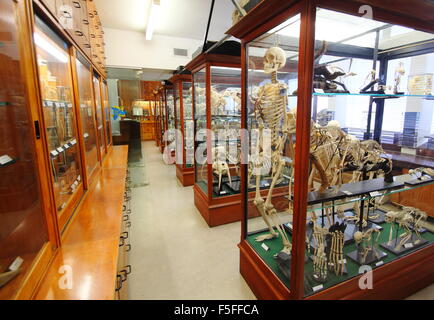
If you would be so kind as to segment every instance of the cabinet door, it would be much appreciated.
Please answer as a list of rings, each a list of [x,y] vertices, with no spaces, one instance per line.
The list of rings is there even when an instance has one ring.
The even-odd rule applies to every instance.
[[[72,77],[70,64],[69,45],[58,36],[41,20],[36,16],[36,31],[34,35],[38,66],[45,127],[47,137],[49,154],[51,162],[53,177],[53,186],[60,226],[61,230],[69,219],[73,208],[79,199],[82,192],[82,181],[75,115],[75,108],[73,100]]]
[[[16,9],[17,3],[12,0],[1,0],[0,5],[1,18],[0,24],[0,178],[0,300],[13,298],[17,291],[22,285],[36,257],[48,240],[37,169],[33,131],[33,124],[29,116],[30,105],[24,85],[22,58],[20,54],[17,15]],[[11,274],[10,266],[18,258],[23,260],[16,272]]]

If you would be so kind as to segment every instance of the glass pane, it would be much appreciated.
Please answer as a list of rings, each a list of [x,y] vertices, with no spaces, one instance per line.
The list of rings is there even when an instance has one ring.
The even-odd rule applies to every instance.
[[[168,133],[166,139],[166,144],[172,152],[175,150],[175,144],[173,143],[175,139],[175,91],[173,87],[170,87],[167,91],[167,127]]]
[[[40,250],[48,240],[41,200],[38,178],[36,174],[35,153],[33,147],[33,125],[29,120],[28,110],[29,106],[23,80],[20,76],[23,72],[19,50],[19,42],[15,20],[16,14],[14,1],[0,1],[0,8],[1,15],[0,26],[0,167],[0,300],[11,299],[21,285],[24,278]],[[10,272],[9,267],[17,258],[22,258],[23,262],[18,272]]]
[[[96,139],[95,119],[94,117],[92,97],[92,81],[90,69],[78,59],[76,60],[77,70],[78,84],[80,107],[80,112],[83,131],[83,137],[85,144],[86,169],[89,177],[98,164],[98,155]]]
[[[110,108],[109,103],[108,88],[106,82],[103,82],[103,86],[104,106],[104,111],[106,126],[106,142],[107,146],[111,144],[111,138],[112,136],[110,126]]]
[[[434,153],[430,147],[430,135],[432,135],[434,102],[428,95],[432,92],[432,74],[427,76],[434,68],[434,54],[422,55],[376,63],[373,51],[365,48],[375,48],[376,35],[369,37],[360,35],[362,31],[381,28],[378,34],[380,57],[382,48],[397,48],[402,45],[410,47],[423,33],[354,16],[321,9],[317,11],[316,40],[324,40],[326,20],[331,37],[327,38],[328,42],[317,41],[312,112],[311,146],[310,151],[309,198],[306,227],[305,295],[311,295],[360,275],[362,266],[372,269],[390,262],[421,248],[434,240],[432,233],[423,231],[428,215],[434,215],[432,208]],[[367,52],[364,60],[351,58],[356,46],[358,52]],[[352,41],[340,41],[346,37]]]
[[[100,153],[102,159],[105,153],[105,142],[104,131],[103,118],[101,91],[100,82],[99,78],[98,78],[94,76],[93,79],[94,88],[95,102],[96,109],[95,110],[96,114],[97,128],[97,132],[100,149]]]
[[[214,65],[211,69],[211,128],[214,134],[214,139],[212,147],[213,157],[213,162],[212,166],[213,174],[213,197],[217,197],[231,195],[240,193],[240,155],[241,143],[240,139],[241,117],[241,87],[240,83],[241,75],[241,70],[237,68],[215,67]]]
[[[72,82],[70,70],[70,61],[68,51],[68,46],[40,21],[34,35],[39,73],[44,115],[53,174],[54,179],[53,184],[57,210],[61,212],[67,204],[81,182],[80,168],[72,93]]]
[[[275,28],[249,43],[247,47],[248,72],[247,77],[247,127],[249,131],[250,145],[247,182],[248,190],[248,204],[247,241],[270,268],[289,289],[290,286],[291,246],[291,237],[292,207],[287,197],[292,195],[293,162],[295,154],[295,118],[297,103],[299,35],[300,25],[300,16],[296,15]]]
[[[192,82],[187,81],[183,83],[183,106],[184,120],[185,154],[186,154],[185,163],[186,167],[189,168],[194,166],[194,124],[192,116],[193,110],[192,97]]]
[[[207,135],[206,105],[206,73],[205,68],[193,74],[194,80],[194,115],[196,138],[195,146],[196,154],[201,156],[195,156],[195,181],[198,186],[201,187],[204,193],[208,195],[208,176],[207,153],[206,135]]]

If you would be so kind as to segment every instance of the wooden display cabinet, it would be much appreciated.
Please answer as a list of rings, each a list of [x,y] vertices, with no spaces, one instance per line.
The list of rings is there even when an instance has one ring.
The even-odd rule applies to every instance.
[[[165,147],[164,138],[164,133],[165,133],[167,129],[167,125],[166,98],[166,93],[165,88],[163,85],[159,90],[159,108],[160,122],[159,143],[159,145],[160,151],[163,155]]]
[[[0,246],[0,299],[30,299],[41,276],[45,271],[59,243],[56,213],[51,210],[54,206],[51,181],[44,177],[50,177],[50,170],[46,161],[46,133],[42,130],[43,116],[34,106],[38,99],[37,80],[34,76],[33,54],[31,44],[32,35],[27,13],[29,9],[28,2],[22,1],[7,0],[0,3],[2,18],[0,22],[0,42],[7,45],[0,46],[0,130],[2,138],[0,142],[0,173],[2,177],[0,184],[0,231],[1,235]],[[11,265],[21,259],[21,263]]]
[[[66,225],[84,193],[83,182],[83,174],[77,127],[77,106],[75,102],[71,69],[72,60],[70,56],[71,46],[60,37],[39,17],[35,15],[35,31],[34,35],[35,51],[38,69],[39,85],[41,96],[41,103],[44,116],[44,126],[40,128],[47,133],[47,146],[52,176],[52,183],[59,223],[61,231]]]
[[[99,154],[99,146],[97,136],[97,130],[92,89],[93,83],[92,68],[90,62],[82,54],[75,50],[74,49],[75,62],[73,70],[74,80],[76,84],[76,100],[78,103],[79,114],[80,114],[78,125],[79,132],[82,137],[84,143],[80,144],[81,150],[81,154],[85,155],[82,159],[82,165],[85,170],[83,170],[85,189],[88,189],[90,185],[100,171],[101,167],[98,154]]]
[[[193,96],[195,144],[195,175],[194,193],[195,205],[209,226],[212,227],[241,220],[240,168],[241,128],[240,72],[240,57],[238,56],[209,53],[202,53],[187,65],[186,69],[191,71],[193,76]],[[227,163],[231,177],[230,181],[227,174],[223,174],[220,183],[218,174],[214,167],[217,159]],[[273,195],[273,202],[277,204],[281,199],[280,186]],[[202,160],[197,156],[198,152],[203,155]],[[251,212],[252,216],[257,216],[258,212]],[[221,155],[225,159],[220,159]]]
[[[173,83],[175,92],[175,99],[176,119],[175,123],[176,133],[176,146],[177,150],[176,165],[176,174],[178,179],[184,187],[194,185],[194,129],[192,99],[192,79],[191,74],[176,74],[169,80]]]
[[[280,155],[290,169],[289,175],[293,185],[281,209],[274,205],[281,219],[281,232],[277,238],[270,237],[266,224],[259,218],[250,218],[256,207],[249,191],[249,164],[243,164],[241,172],[242,212],[240,255],[240,272],[259,299],[402,299],[434,282],[434,236],[427,228],[424,232],[415,225],[422,210],[430,210],[426,202],[434,181],[425,175],[422,180],[415,175],[405,174],[399,166],[393,171],[387,159],[394,159],[407,153],[424,154],[425,166],[431,167],[430,145],[425,143],[426,130],[432,132],[432,125],[416,119],[430,118],[425,112],[433,108],[432,92],[418,94],[410,91],[413,85],[406,86],[407,77],[426,73],[434,56],[434,47],[429,41],[434,31],[432,19],[433,5],[427,2],[394,1],[393,7],[382,1],[322,0],[283,1],[269,0],[260,3],[226,33],[242,40],[242,127],[253,133],[258,121],[278,132],[283,123],[275,124],[264,116],[265,109],[256,118],[254,112],[258,106],[267,107],[261,88],[265,85],[279,87],[272,99],[277,106],[279,100],[287,103],[285,111],[288,122],[287,141],[296,145],[291,152]],[[321,155],[320,141],[314,139],[321,130],[331,130],[332,126],[361,140],[374,139],[369,144],[385,148],[374,162],[384,168],[364,166],[350,169],[346,155],[342,163],[350,173],[360,169],[362,179],[321,191],[319,182],[332,181],[327,166],[333,161],[325,162],[325,174],[321,177],[311,168],[321,168],[316,161]],[[331,249],[333,238],[331,224],[341,223],[344,245],[337,257]],[[362,264],[372,269],[373,289],[364,290],[358,286],[363,273]],[[396,222],[384,221],[385,215],[397,211],[403,215],[397,221],[409,221],[405,233]],[[320,230],[327,239],[322,250],[315,251],[320,242],[311,241],[314,230]],[[358,231],[366,235],[371,228],[375,230],[370,242],[354,243]],[[378,75],[372,78],[377,86],[362,85],[366,75],[373,67]],[[284,246],[281,237],[287,237],[292,244],[288,254],[281,251]],[[332,156],[343,156],[340,151],[341,142],[334,141]],[[262,243],[256,241],[258,236],[270,238]],[[395,118],[403,114],[402,127]],[[266,51],[277,46],[283,50]],[[390,144],[391,131],[396,139]],[[361,215],[351,219],[359,209]],[[420,85],[425,88],[430,84],[425,82]],[[363,147],[359,145],[354,150],[361,151]],[[370,180],[370,169],[375,171]],[[410,205],[416,208],[406,208],[402,205]],[[374,154],[372,150],[362,154]],[[400,237],[403,232],[409,237]],[[415,163],[411,167],[421,167]]]

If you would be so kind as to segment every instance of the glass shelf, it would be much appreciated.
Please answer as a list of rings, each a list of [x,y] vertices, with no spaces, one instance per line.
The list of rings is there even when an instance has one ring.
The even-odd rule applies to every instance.
[[[367,93],[319,93],[315,92],[312,96],[322,96],[326,97],[341,96],[365,96],[377,98],[392,98],[407,97],[422,98],[430,100],[434,100],[434,95],[421,95],[399,94],[389,94]],[[288,97],[294,98],[298,96],[296,95],[289,95]]]
[[[340,186],[342,187],[337,192],[335,198],[331,197],[328,199],[324,199],[321,203],[313,204],[309,204],[308,212],[312,212],[325,209],[343,205],[350,204],[360,201],[366,201],[372,199],[379,198],[391,195],[432,185],[434,185],[434,180],[425,181],[417,185],[413,185],[405,184],[411,181],[415,181],[417,179],[411,175],[405,174],[407,175],[396,176],[394,177],[395,183],[401,183],[404,185],[400,186],[398,184],[394,186],[392,185],[388,189],[386,184],[383,190],[379,191],[377,190],[375,191],[369,190],[361,194],[355,194],[353,195],[349,194],[339,195],[340,191],[345,189],[345,185]],[[375,179],[376,180],[383,180],[383,178]],[[369,182],[370,180],[364,181]]]

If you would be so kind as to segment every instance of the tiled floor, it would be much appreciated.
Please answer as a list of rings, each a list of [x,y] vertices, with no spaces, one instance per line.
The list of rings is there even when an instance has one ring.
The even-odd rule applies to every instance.
[[[146,178],[148,186],[132,189],[132,221],[131,238],[132,248],[130,259],[133,270],[129,282],[129,299],[200,299],[221,300],[256,299],[239,272],[239,255],[237,244],[240,238],[240,223],[235,223],[210,229],[204,221],[194,205],[192,187],[183,188],[176,179],[175,166],[168,166],[162,161],[162,156],[153,142],[145,142],[144,147]],[[411,299],[434,299],[434,285],[409,298]]]

